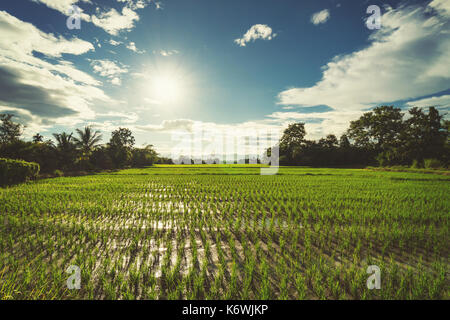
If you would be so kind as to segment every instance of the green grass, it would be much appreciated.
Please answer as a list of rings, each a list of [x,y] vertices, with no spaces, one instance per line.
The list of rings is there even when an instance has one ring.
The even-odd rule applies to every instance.
[[[230,165],[161,166],[143,169],[132,169],[86,176],[45,179],[0,190],[0,299],[350,299],[449,299],[449,244],[450,178],[446,176],[420,173],[376,171],[358,169],[280,168],[277,176],[261,176],[259,166]],[[81,267],[81,290],[69,290],[65,283],[69,275],[65,271],[71,264]],[[381,270],[381,290],[367,290],[368,265],[378,265]]]

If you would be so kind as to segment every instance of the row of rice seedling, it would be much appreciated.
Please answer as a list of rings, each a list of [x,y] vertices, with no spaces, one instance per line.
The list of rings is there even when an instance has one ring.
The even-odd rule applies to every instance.
[[[436,299],[449,298],[448,276],[450,191],[449,179],[433,175],[341,169],[282,168],[277,176],[259,176],[256,168],[208,167],[175,166],[143,169],[132,169],[110,174],[43,180],[0,190],[0,299],[236,299]],[[372,264],[381,269],[381,289],[367,289],[367,268]],[[72,265],[79,266],[81,273],[81,289],[68,289],[66,269]]]

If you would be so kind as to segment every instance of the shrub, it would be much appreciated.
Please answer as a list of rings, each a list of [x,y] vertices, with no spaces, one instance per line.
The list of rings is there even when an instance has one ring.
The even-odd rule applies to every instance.
[[[0,158],[0,185],[7,185],[24,182],[32,179],[36,178],[39,172],[40,168],[39,164],[32,162],[28,162],[20,160],[16,160],[3,158]]]
[[[0,158],[19,159],[30,162],[38,163],[40,167],[40,173],[52,173],[56,169],[60,168],[60,162],[62,166],[70,162],[68,160],[64,161],[58,159],[57,151],[49,141],[38,143],[27,142],[18,140],[7,144],[0,145]]]
[[[431,169],[435,169],[442,168],[444,167],[443,163],[437,159],[425,159],[424,162],[425,168]]]

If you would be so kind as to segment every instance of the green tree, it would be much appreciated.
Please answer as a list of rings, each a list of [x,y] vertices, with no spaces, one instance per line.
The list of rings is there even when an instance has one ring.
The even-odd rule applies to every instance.
[[[382,107],[377,107],[372,111],[365,113],[357,120],[350,122],[350,128],[346,131],[349,138],[353,139],[356,146],[379,151],[398,145],[400,136],[404,128],[403,119],[403,114],[399,108],[395,108],[392,106],[380,106]]]
[[[284,131],[279,143],[280,151],[280,156],[284,156],[283,159],[286,158],[288,163],[289,162],[293,163],[298,156],[300,155],[301,151],[304,146],[306,142],[305,137],[306,133],[305,128],[305,123],[294,123],[289,125]]]
[[[110,152],[110,156],[115,166],[119,168],[129,164],[132,158],[132,149],[135,143],[135,139],[132,134],[130,130],[126,128],[120,128],[112,132],[110,141],[109,141],[108,145]]]
[[[325,137],[327,138],[321,138],[319,141],[319,146],[323,148],[330,149],[335,149],[337,148],[339,144],[338,140],[336,136],[332,134],[330,134]]]
[[[1,120],[0,129],[0,144],[5,144],[13,142],[19,140],[21,135],[22,135],[23,130],[23,126],[21,124],[13,122],[12,119],[15,116],[11,114],[0,114],[0,122]]]
[[[131,130],[127,128],[119,128],[119,129],[112,132],[111,138],[109,144],[112,145],[131,149],[133,147],[135,143],[135,139],[132,134]]]
[[[157,159],[157,154],[152,145],[146,145],[145,147],[141,148],[134,148],[132,152],[132,165],[135,167],[151,166]]]
[[[339,147],[344,150],[347,150],[351,148],[351,145],[349,140],[346,134],[342,134],[339,140]]]
[[[364,150],[366,155],[376,156],[379,163],[383,166],[403,161],[398,158],[398,149],[401,145],[405,127],[403,120],[403,114],[400,109],[392,106],[380,106],[369,112],[365,113],[357,120],[350,122],[350,126],[347,132],[348,137],[353,139],[355,146],[360,150]]]
[[[426,113],[420,108],[414,107],[409,110],[410,117],[405,122],[406,128],[403,137],[404,144],[400,151],[409,161],[416,160],[422,164],[424,159],[429,158],[442,159],[445,153],[445,145],[448,138],[448,131],[446,127],[445,121],[443,121],[443,115],[440,115],[438,111],[435,107],[428,107],[428,113]]]

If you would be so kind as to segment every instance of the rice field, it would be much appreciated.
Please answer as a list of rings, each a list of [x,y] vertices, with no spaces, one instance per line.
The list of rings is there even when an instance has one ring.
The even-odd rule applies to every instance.
[[[278,175],[270,176],[259,175],[259,166],[219,165],[201,166],[159,166],[78,177],[63,177],[36,181],[0,190],[0,299],[449,299],[449,255],[450,177],[444,175],[372,171],[361,169],[280,168]],[[374,265],[380,268],[380,289],[367,289],[368,267]],[[68,287],[70,266],[77,266],[81,274],[79,289]]]

